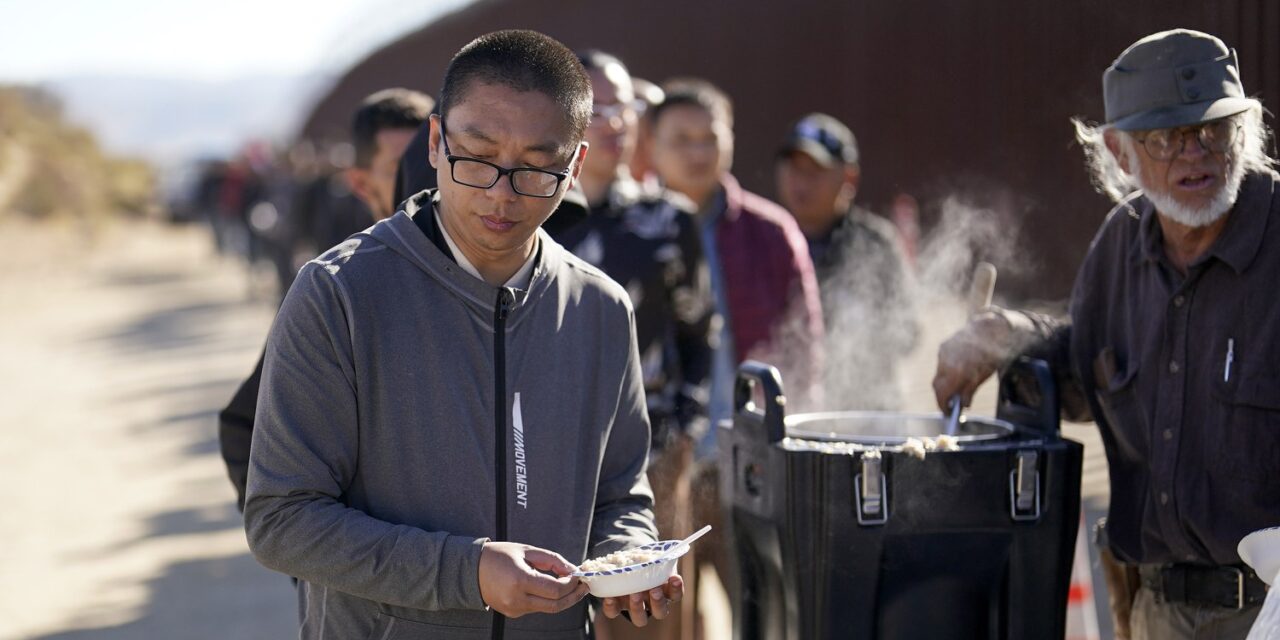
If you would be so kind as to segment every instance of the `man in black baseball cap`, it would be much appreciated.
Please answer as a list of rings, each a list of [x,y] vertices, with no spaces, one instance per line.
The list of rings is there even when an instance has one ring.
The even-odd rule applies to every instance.
[[[956,393],[967,401],[985,378],[1023,352],[1054,363],[1066,418],[1097,421],[1107,455],[1111,485],[1104,551],[1119,562],[1107,570],[1118,637],[1142,640],[1245,639],[1258,613],[1267,588],[1236,551],[1242,536],[1280,521],[1280,350],[1280,296],[1274,295],[1280,265],[1280,181],[1265,150],[1268,136],[1259,102],[1245,96],[1235,52],[1210,34],[1181,29],[1146,36],[1125,50],[1103,74],[1106,124],[1074,123],[1097,187],[1118,202],[1096,236],[1077,276],[1068,320],[995,308],[979,315],[941,347],[934,387],[940,406]]]
[[[819,271],[831,268],[827,255],[832,246],[833,237],[857,195],[861,171],[858,164],[858,142],[845,124],[826,114],[809,114],[792,124],[777,154],[777,174],[778,198],[796,220],[809,243],[809,254]]]
[[[796,220],[806,238],[818,280],[827,334],[826,349],[828,353],[825,398],[840,400],[842,409],[898,409],[901,399],[894,371],[898,359],[914,347],[918,332],[905,260],[894,226],[886,220],[853,204],[861,176],[856,138],[847,126],[828,114],[812,113],[793,123],[777,153],[776,176],[779,199]]]
[[[811,256],[820,273],[824,266],[831,268],[826,255],[831,248],[834,232],[850,210],[861,178],[856,140],[849,128],[832,116],[814,112],[803,117],[792,126],[777,154],[776,177],[780,202],[790,211],[808,240]]]

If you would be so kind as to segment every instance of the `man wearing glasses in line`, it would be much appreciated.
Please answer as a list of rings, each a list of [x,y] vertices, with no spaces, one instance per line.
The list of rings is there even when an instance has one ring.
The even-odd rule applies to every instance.
[[[1107,123],[1096,126],[1074,123],[1097,187],[1118,203],[1103,223],[1078,273],[1067,321],[996,308],[981,314],[941,347],[934,387],[940,407],[956,393],[967,403],[980,382],[1021,352],[1047,359],[1056,367],[1064,412],[1070,419],[1097,421],[1107,453],[1111,487],[1104,553],[1115,557],[1107,572],[1118,637],[1138,640],[1245,639],[1264,599],[1265,586],[1241,560],[1236,548],[1243,535],[1280,523],[1280,343],[1280,199],[1260,103],[1244,94],[1235,53],[1215,36],[1178,29],[1147,36],[1125,50],[1102,76]]]
[[[581,170],[588,146],[583,140],[592,105],[590,82],[575,55],[550,37],[531,31],[501,31],[482,36],[462,49],[450,63],[430,132],[430,157],[440,188],[411,197],[403,210],[304,266],[282,307],[269,339],[249,470],[245,516],[249,545],[260,563],[298,578],[303,614],[301,638],[587,638],[589,631],[585,584],[571,576],[577,562],[654,541],[652,494],[645,476],[650,436],[632,309],[626,292],[604,274],[568,253],[540,229]],[[684,593],[681,578],[675,576],[650,591],[601,601],[602,612],[613,619],[625,611],[636,626],[666,617]]]
[[[682,538],[693,531],[690,501],[694,445],[706,431],[707,382],[712,364],[715,311],[699,232],[690,201],[678,194],[633,180],[628,169],[639,136],[639,110],[628,70],[618,58],[597,50],[578,53],[593,87],[593,114],[585,135],[590,147],[578,179],[590,208],[583,220],[552,236],[580,258],[600,268],[626,289],[635,308],[638,346],[645,385],[652,436],[648,475],[655,498],[655,520],[662,539]],[[674,615],[661,625],[638,629],[620,619],[602,624],[597,630],[601,638],[679,638],[687,616]],[[683,605],[690,610],[692,598]]]

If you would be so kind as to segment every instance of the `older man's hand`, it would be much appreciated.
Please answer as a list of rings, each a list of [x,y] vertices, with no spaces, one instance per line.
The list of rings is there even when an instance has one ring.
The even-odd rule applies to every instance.
[[[1027,336],[1019,335],[1001,309],[989,309],[973,316],[965,327],[945,341],[939,348],[938,361],[933,386],[938,406],[945,412],[949,410],[951,399],[958,395],[963,406],[969,406],[977,388],[996,371],[1001,364],[1016,354],[1016,350],[1026,341]]]
[[[484,545],[479,566],[479,581],[482,598],[489,607],[510,618],[517,618],[529,613],[555,613],[573,606],[587,594],[587,584],[569,576],[576,568],[557,553],[528,545],[506,542],[489,542]]]
[[[611,619],[618,617],[624,609],[628,611],[630,620],[637,627],[647,626],[650,618],[661,620],[671,615],[672,605],[679,603],[683,597],[684,587],[682,578],[678,575],[674,575],[664,584],[647,591],[626,596],[602,599],[602,609],[605,616]]]

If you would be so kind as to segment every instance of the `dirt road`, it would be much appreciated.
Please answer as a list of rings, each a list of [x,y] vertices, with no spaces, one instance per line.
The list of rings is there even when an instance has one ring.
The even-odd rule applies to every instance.
[[[233,495],[217,452],[215,414],[253,364],[275,308],[269,302],[248,303],[244,269],[214,256],[204,229],[140,225],[106,230],[92,243],[68,230],[7,224],[2,228],[7,266],[0,276],[0,387],[4,400],[0,404],[0,506],[0,638],[281,638],[296,635],[295,604],[288,579],[264,570],[249,556]]]

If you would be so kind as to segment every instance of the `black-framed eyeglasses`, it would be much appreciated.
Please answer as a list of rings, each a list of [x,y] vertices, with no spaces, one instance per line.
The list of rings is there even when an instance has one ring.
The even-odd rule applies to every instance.
[[[520,168],[508,169],[486,161],[470,157],[453,155],[450,150],[443,120],[441,120],[441,137],[446,155],[446,160],[450,163],[452,180],[460,184],[482,190],[491,188],[504,176],[508,176],[513,190],[518,194],[530,197],[543,198],[553,197],[558,191],[561,183],[571,174],[571,167],[558,173],[534,168]]]
[[[1238,137],[1241,127],[1235,118],[1223,118],[1198,125],[1169,129],[1156,129],[1143,132],[1139,135],[1135,135],[1135,139],[1141,143],[1151,157],[1156,160],[1165,161],[1175,158],[1184,151],[1188,137],[1194,137],[1204,150],[1216,153],[1224,153],[1232,149]]]

